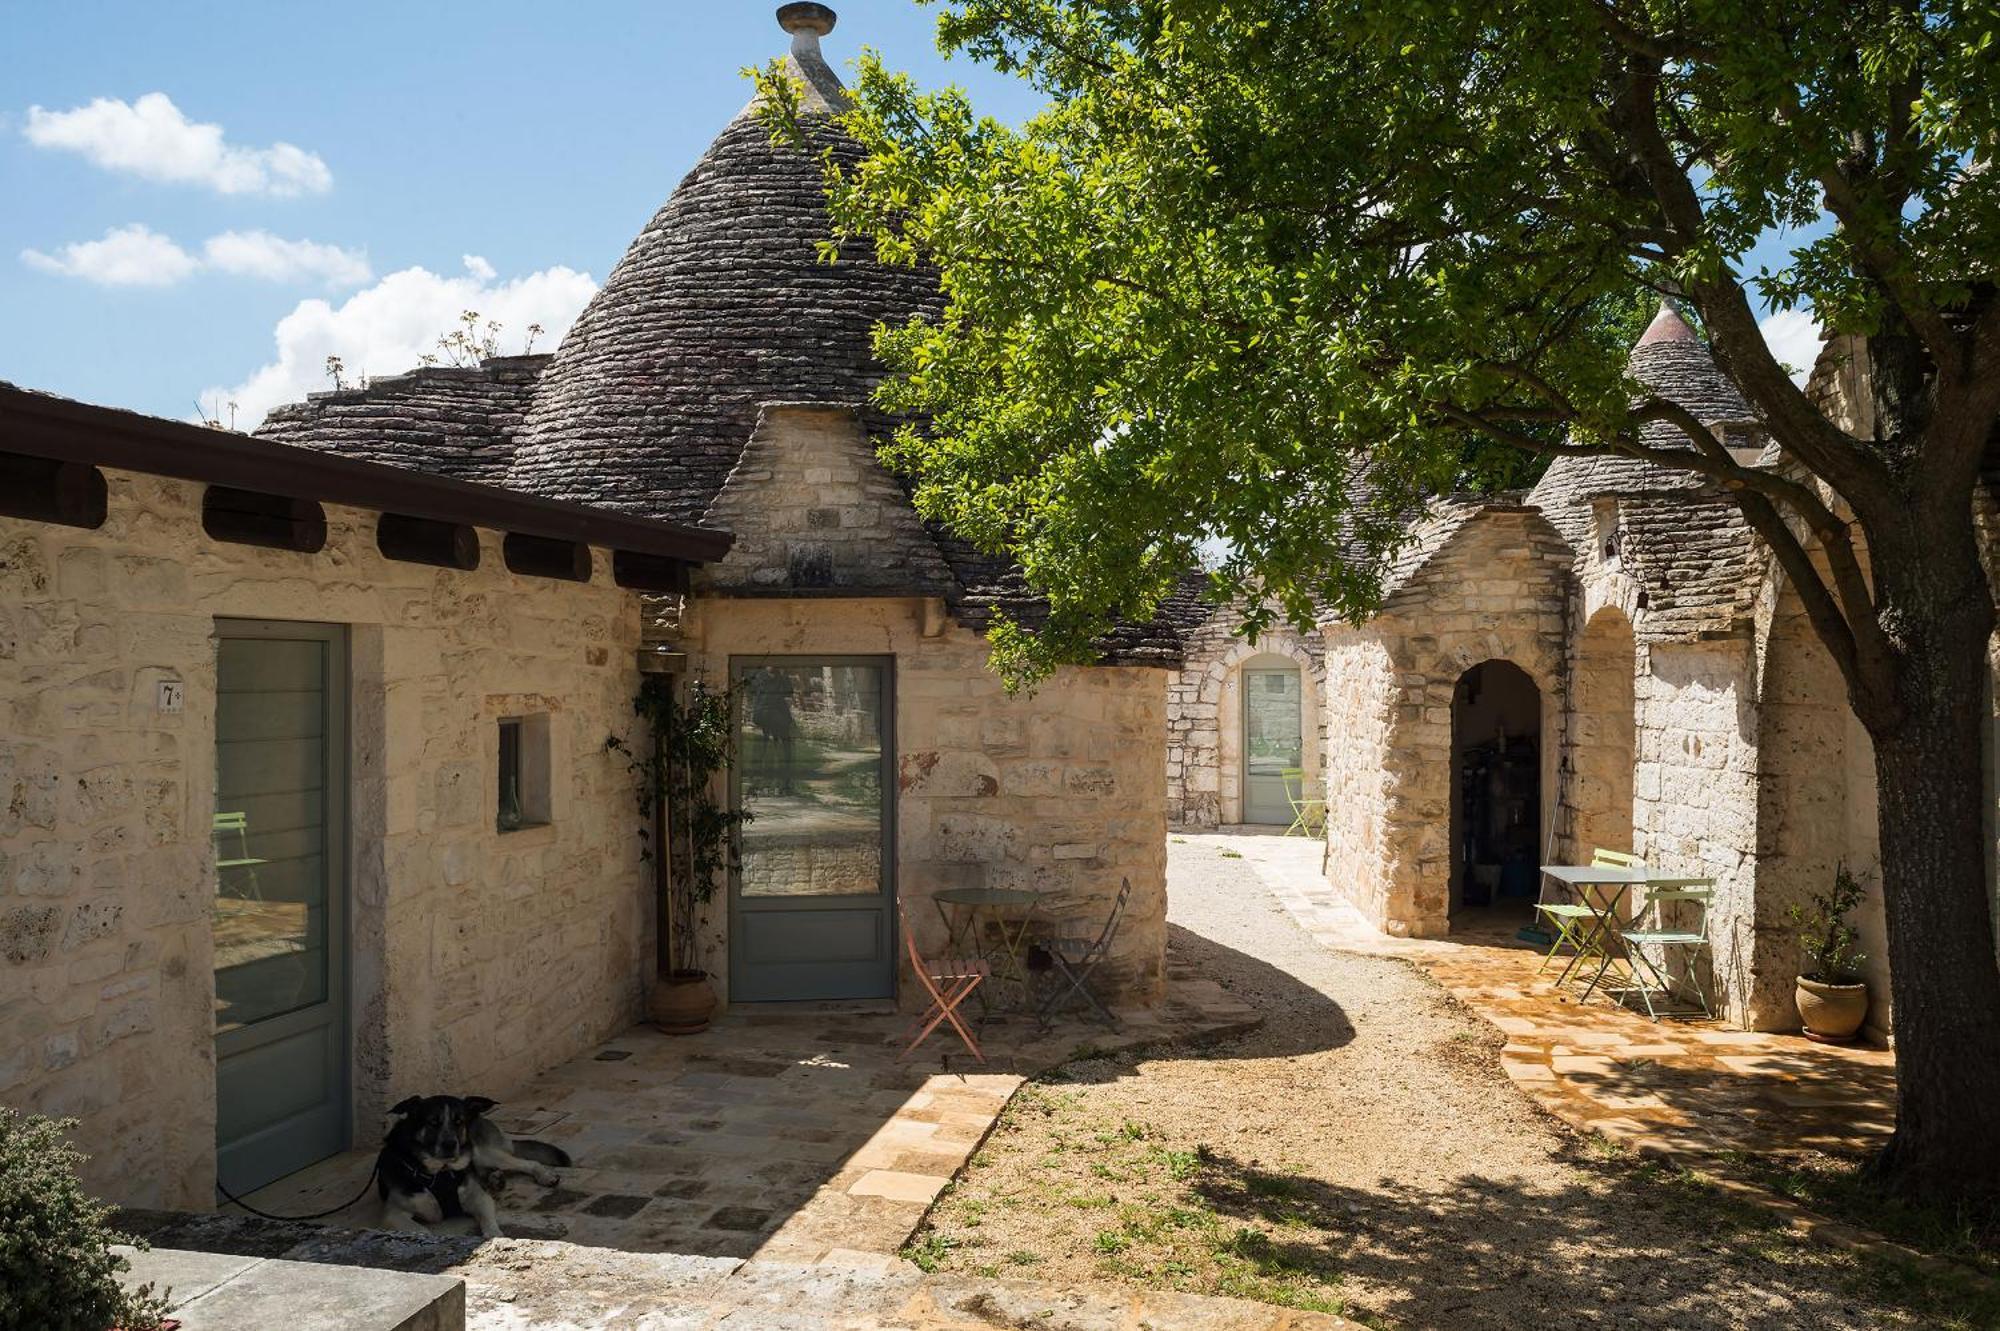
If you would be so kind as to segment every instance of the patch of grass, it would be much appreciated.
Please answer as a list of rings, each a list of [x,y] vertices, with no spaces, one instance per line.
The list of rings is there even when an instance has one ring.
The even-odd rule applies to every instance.
[[[1006,1261],[1011,1265],[1018,1267],[1031,1267],[1040,1263],[1045,1259],[1041,1254],[1025,1249],[1017,1249],[1006,1254]]]
[[[934,1229],[926,1229],[906,1243],[900,1254],[926,1273],[934,1273],[944,1267],[952,1251],[961,1246],[961,1241]]]
[[[1094,1246],[1098,1252],[1108,1254],[1123,1253],[1130,1245],[1131,1240],[1120,1231],[1098,1231],[1094,1240]]]
[[[1220,857],[1232,859],[1240,859],[1244,858],[1242,854],[1232,850],[1224,849],[1218,852]]]

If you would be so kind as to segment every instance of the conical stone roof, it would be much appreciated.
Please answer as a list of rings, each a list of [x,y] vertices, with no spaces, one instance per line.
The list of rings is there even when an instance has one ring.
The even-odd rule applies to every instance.
[[[1634,347],[1628,361],[1628,374],[1655,393],[1687,409],[1705,424],[1754,421],[1754,415],[1735,386],[1722,372],[1698,334],[1670,302],[1666,301]],[[1697,489],[1707,483],[1699,474],[1631,457],[1556,457],[1529,495],[1529,502],[1541,507],[1574,547],[1590,531],[1589,502],[1592,496],[1610,493],[1642,493]],[[1643,426],[1638,437],[1647,444],[1664,448],[1692,447],[1684,432],[1670,423],[1654,421]]]
[[[832,28],[832,12],[819,4],[790,4],[779,11],[794,40],[787,67],[803,87],[803,124],[813,151],[774,143],[753,102],[729,124],[633,243],[563,341],[543,378],[518,439],[507,482],[512,488],[686,522],[700,522],[750,439],[761,403],[780,402],[854,406],[871,436],[884,434],[892,424],[866,405],[883,372],[870,351],[873,327],[942,307],[933,274],[877,263],[866,244],[845,245],[837,264],[822,263],[818,248],[831,234],[817,152],[829,148],[844,161],[858,161],[862,150],[832,121],[846,94],[818,50],[818,37]]]

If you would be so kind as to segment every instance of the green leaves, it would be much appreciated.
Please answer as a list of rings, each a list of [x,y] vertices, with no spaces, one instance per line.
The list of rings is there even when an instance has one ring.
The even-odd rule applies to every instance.
[[[1601,3],[1589,0],[960,0],[940,7],[939,44],[1020,76],[1048,97],[1047,109],[1019,127],[980,117],[957,90],[927,93],[865,56],[845,124],[870,152],[858,166],[827,165],[831,209],[842,234],[871,237],[884,261],[934,266],[950,304],[940,320],[882,330],[876,348],[895,372],[880,400],[923,424],[897,436],[888,459],[915,479],[919,508],[990,550],[1012,553],[1050,604],[1047,622],[999,628],[996,654],[1023,678],[1090,653],[1113,619],[1144,619],[1202,551],[1215,563],[1212,595],[1260,587],[1297,615],[1365,615],[1412,507],[1439,489],[1520,487],[1539,473],[1538,450],[1565,440],[1619,440],[1639,390],[1622,375],[1636,308],[1649,315],[1662,291],[1686,293],[1697,313],[1740,297],[1742,256],[1772,227],[1806,228],[1789,264],[1754,275],[1756,293],[1852,329],[1874,328],[1902,295],[1949,305],[1989,271],[2000,222],[1993,181],[1966,169],[1967,154],[1994,141],[1992,27],[1943,4]],[[1821,201],[1835,185],[1853,205],[1828,235]],[[1760,347],[1737,340],[1738,367],[1761,356],[1773,383],[1795,392]]]

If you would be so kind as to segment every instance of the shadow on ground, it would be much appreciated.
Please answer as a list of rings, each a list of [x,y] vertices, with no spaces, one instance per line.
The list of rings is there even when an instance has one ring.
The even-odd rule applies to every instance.
[[[1902,1307],[1926,1325],[1962,1324],[1924,1320],[1944,1295],[1919,1277],[1879,1262],[1837,1270],[1829,1253],[1790,1236],[1770,1212],[1720,1194],[1695,1176],[1668,1168],[1573,1155],[1560,1163],[1584,1169],[1597,1186],[1542,1188],[1467,1175],[1451,1192],[1411,1189],[1389,1179],[1365,1190],[1269,1170],[1220,1154],[1204,1156],[1196,1190],[1224,1219],[1246,1222],[1236,1235],[1236,1251],[1268,1276],[1304,1275],[1337,1287],[1358,1280],[1395,1295],[1372,1309],[1413,1327],[1517,1328],[1558,1322],[1613,1327],[1670,1327],[1678,1331],[1787,1331],[1810,1326],[1873,1327],[1872,1307]]]

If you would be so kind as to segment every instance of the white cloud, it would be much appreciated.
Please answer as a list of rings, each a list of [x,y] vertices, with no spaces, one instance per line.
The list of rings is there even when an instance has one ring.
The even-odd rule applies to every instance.
[[[211,237],[203,246],[203,258],[209,269],[272,281],[319,280],[330,286],[354,286],[367,281],[374,275],[363,252],[306,240],[287,240],[260,229],[246,232],[230,231]]]
[[[39,270],[75,277],[105,286],[169,286],[205,270],[271,281],[320,281],[330,287],[354,286],[373,276],[365,253],[307,240],[287,240],[261,230],[224,232],[210,238],[196,254],[140,223],[110,229],[101,240],[65,244],[53,254],[28,248],[20,252],[23,262]]]
[[[31,267],[109,286],[168,286],[183,280],[199,268],[201,262],[172,240],[138,223],[108,230],[102,239],[66,244],[53,254],[31,249],[22,250],[21,259]]]
[[[319,155],[280,141],[262,149],[228,143],[220,125],[190,121],[165,93],[152,92],[130,103],[114,98],[99,98],[69,111],[51,111],[36,105],[29,109],[23,135],[37,147],[78,153],[99,167],[160,182],[202,184],[222,194],[263,194],[283,196],[326,192],[333,185],[330,171]]]
[[[1772,353],[1779,362],[1791,368],[1793,380],[1801,384],[1805,382],[1820,351],[1821,331],[1820,325],[1810,310],[1787,309],[1773,313],[1760,322],[1759,329]]]
[[[339,356],[350,379],[401,373],[417,366],[422,356],[435,352],[438,337],[457,328],[462,312],[472,310],[500,324],[500,351],[508,355],[522,350],[530,323],[543,326],[535,349],[551,351],[597,288],[591,276],[562,266],[499,282],[492,266],[479,256],[465,256],[463,276],[441,276],[418,266],[394,272],[337,305],[321,298],[302,301],[275,326],[276,357],[233,388],[209,388],[200,401],[236,403],[238,428],[252,430],[273,407],[331,387],[325,368],[328,356]]]

